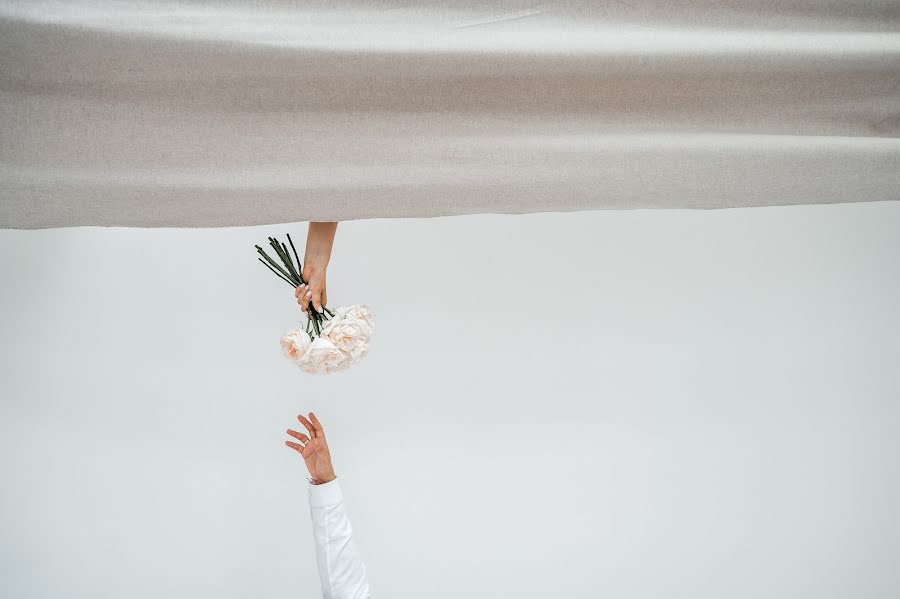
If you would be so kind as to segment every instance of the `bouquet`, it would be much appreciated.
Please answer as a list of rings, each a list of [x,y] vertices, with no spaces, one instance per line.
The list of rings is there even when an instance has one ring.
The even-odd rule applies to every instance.
[[[309,373],[330,373],[345,369],[362,359],[368,352],[370,340],[374,331],[374,316],[366,305],[355,305],[346,307],[337,307],[333,311],[323,305],[323,313],[308,310],[306,326],[286,332],[281,339],[281,347],[284,355],[298,367]],[[293,288],[306,283],[301,274],[302,266],[291,238],[287,234],[287,239],[293,254],[293,260],[285,244],[272,237],[267,239],[281,264],[272,259],[260,246],[255,246],[260,256],[259,261]]]

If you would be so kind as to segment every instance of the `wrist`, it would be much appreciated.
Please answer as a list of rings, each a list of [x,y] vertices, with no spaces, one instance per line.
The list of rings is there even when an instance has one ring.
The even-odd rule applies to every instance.
[[[320,485],[328,483],[336,479],[335,473],[330,473],[332,474],[319,477],[311,477],[308,479],[311,484],[316,485]]]
[[[339,505],[342,501],[342,493],[339,482],[335,479],[327,484],[310,484],[308,487],[308,493],[310,502],[310,506],[314,509],[326,508],[326,507]]]
[[[328,256],[324,256],[307,253],[304,258],[303,272],[304,278],[309,279],[326,271],[329,260]]]

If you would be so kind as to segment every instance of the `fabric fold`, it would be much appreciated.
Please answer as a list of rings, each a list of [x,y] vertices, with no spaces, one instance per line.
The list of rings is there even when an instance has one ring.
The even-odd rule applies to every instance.
[[[726,3],[658,2],[600,7],[586,0],[553,3],[489,2],[476,9],[459,1],[397,6],[376,1],[351,4],[187,2],[76,2],[10,3],[0,7],[0,227],[25,228],[93,225],[202,227],[363,218],[635,208],[719,208],[900,199],[900,10],[895,2],[872,2],[853,7],[818,1]]]

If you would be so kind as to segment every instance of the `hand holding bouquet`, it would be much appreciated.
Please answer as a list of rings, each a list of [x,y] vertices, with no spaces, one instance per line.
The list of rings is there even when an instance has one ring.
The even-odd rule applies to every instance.
[[[359,305],[330,309],[322,305],[321,312],[311,308],[306,311],[307,319],[305,327],[293,329],[281,337],[281,345],[284,355],[302,370],[311,373],[330,373],[345,369],[358,361],[368,353],[370,339],[374,331],[374,316],[367,306]],[[288,234],[287,239],[293,254],[293,260],[286,245],[275,238],[269,238],[269,243],[281,264],[272,259],[260,246],[255,246],[260,256],[259,261],[277,276],[296,290],[307,284],[301,275],[302,267],[292,240]]]

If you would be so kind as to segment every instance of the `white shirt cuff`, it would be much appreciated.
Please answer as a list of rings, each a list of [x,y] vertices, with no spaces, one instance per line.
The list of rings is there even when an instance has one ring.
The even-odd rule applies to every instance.
[[[342,493],[337,478],[329,482],[317,485],[309,483],[309,497],[310,505],[314,507],[322,507],[339,504],[342,500]]]

